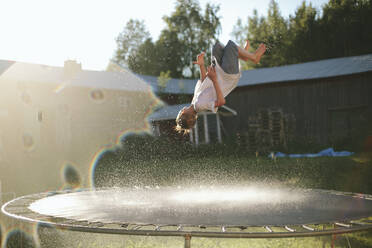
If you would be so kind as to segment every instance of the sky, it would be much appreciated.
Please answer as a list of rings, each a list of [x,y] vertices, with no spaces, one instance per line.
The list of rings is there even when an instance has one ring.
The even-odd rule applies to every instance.
[[[175,0],[158,0],[154,1],[148,0],[85,0],[0,0],[0,60],[10,60],[55,66],[63,66],[64,61],[70,59],[78,61],[84,70],[105,70],[116,49],[116,38],[123,29],[129,18],[143,20],[154,41],[157,39],[165,24],[161,17],[172,14],[175,7]],[[207,2],[220,5],[219,17],[221,16],[222,32],[219,38],[224,44],[229,40],[231,32],[239,17],[245,22],[255,8],[260,15],[266,15],[270,0],[199,0],[201,7],[204,8]],[[302,0],[278,0],[279,6],[283,16],[287,17],[294,14],[295,9],[301,4]],[[319,9],[328,0],[306,0],[307,3],[311,2],[313,6]]]

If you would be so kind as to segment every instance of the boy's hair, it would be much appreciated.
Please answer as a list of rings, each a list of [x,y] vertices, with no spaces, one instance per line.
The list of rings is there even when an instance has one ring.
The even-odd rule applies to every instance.
[[[183,109],[179,111],[179,112],[176,119],[176,124],[175,130],[180,133],[185,133],[183,134],[189,133],[191,128],[193,128],[196,122],[197,116],[193,114],[187,114],[183,112]]]

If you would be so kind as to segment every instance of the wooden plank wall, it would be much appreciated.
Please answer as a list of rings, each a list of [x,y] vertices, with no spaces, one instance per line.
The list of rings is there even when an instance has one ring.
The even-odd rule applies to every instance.
[[[296,135],[312,138],[321,143],[327,143],[330,130],[330,113],[339,109],[349,108],[353,109],[359,106],[365,109],[364,113],[372,116],[372,72],[331,78],[276,83],[252,86],[240,87],[234,90],[226,99],[228,106],[234,109],[238,112],[238,116],[222,118],[223,124],[228,133],[228,136],[233,137],[238,133],[244,133],[247,129],[247,123],[248,117],[254,115],[258,109],[263,108],[280,107],[284,113],[291,113],[295,115],[296,121]]]

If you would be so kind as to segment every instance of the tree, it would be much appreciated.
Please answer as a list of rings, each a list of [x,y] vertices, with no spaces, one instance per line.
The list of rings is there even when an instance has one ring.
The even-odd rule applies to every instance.
[[[331,0],[323,6],[321,14],[310,4],[307,5],[305,1],[297,8],[295,15],[288,18],[283,18],[280,14],[277,2],[273,0],[270,3],[268,13],[266,17],[258,17],[257,11],[254,11],[252,16],[248,18],[247,24],[244,24],[240,18],[235,26],[232,34],[240,41],[245,37],[251,40],[252,47],[256,47],[259,43],[263,42],[267,45],[268,49],[260,64],[254,67],[264,66],[268,67],[338,57],[350,56],[371,53],[372,51],[372,33],[369,29],[372,24],[372,1],[368,0]]]
[[[301,5],[297,9],[294,16],[289,16],[289,30],[287,39],[291,40],[289,41],[290,45],[287,49],[286,55],[286,59],[287,63],[298,63],[304,61],[309,61],[318,59],[322,58],[321,53],[320,30],[319,21],[317,17],[318,13],[316,9],[312,7],[311,2],[308,6],[304,0]]]
[[[184,57],[187,51],[187,47],[179,40],[177,32],[174,32],[167,29],[162,30],[162,31],[158,41],[156,43],[156,48],[159,56],[158,61],[159,66],[157,76],[160,75],[160,72],[170,71],[170,76],[173,78],[183,78],[183,73],[185,61]]]
[[[285,59],[284,55],[286,50],[288,29],[288,24],[286,19],[282,17],[279,8],[278,4],[275,0],[271,0],[266,18],[259,18],[255,10],[253,17],[248,19],[248,39],[250,40],[253,47],[257,47],[261,43],[265,43],[267,47],[267,50],[258,67],[264,67],[277,66],[285,63],[284,59]]]
[[[146,75],[158,75],[159,68],[158,59],[159,56],[157,46],[152,42],[151,38],[148,38],[144,43],[140,44],[138,48],[128,55],[127,63],[130,70]]]
[[[193,0],[177,0],[175,11],[170,16],[166,16],[163,18],[167,25],[167,27],[162,32],[159,39],[159,45],[163,45],[168,49],[165,51],[166,61],[172,60],[171,55],[176,60],[175,64],[168,64],[172,76],[184,77],[184,71],[188,68],[191,72],[191,77],[197,77],[196,68],[192,63],[192,62],[200,51],[206,51],[210,56],[210,46],[216,41],[221,29],[219,18],[217,14],[219,10],[219,6],[208,4],[207,3],[204,15],[201,13],[201,9],[197,1]]]
[[[160,90],[160,91],[164,91],[164,90],[166,87],[171,78],[170,75],[170,71],[166,71],[168,72],[161,72],[157,80],[158,82],[158,86]]]
[[[145,27],[143,21],[134,20],[130,20],[124,29],[119,35],[117,39],[118,46],[113,61],[117,64],[126,66],[131,70],[137,73],[149,75],[159,76],[161,72],[165,72],[170,71],[170,76],[174,78],[193,77],[198,77],[197,67],[191,63],[196,57],[199,52],[203,51],[207,52],[207,64],[210,53],[211,47],[216,41],[221,29],[220,21],[218,16],[219,6],[207,4],[203,13],[197,0],[177,0],[174,12],[169,16],[162,17],[167,26],[161,31],[159,39],[153,43]]]
[[[236,42],[242,46],[243,46],[245,41],[247,38],[248,29],[247,25],[243,24],[243,22],[241,18],[238,18],[238,19],[234,27],[233,28],[232,32],[230,34]],[[255,9],[256,13],[258,12]]]
[[[321,50],[325,53],[325,57],[335,57],[357,55],[372,52],[372,35],[370,29],[372,22],[372,1],[368,0],[330,0],[323,8],[323,14],[320,20],[321,30],[324,42],[327,45]]]
[[[248,18],[246,25],[242,23],[241,19],[238,19],[236,26],[234,27],[232,35],[242,44],[246,39],[250,40],[253,53],[253,48],[257,48],[260,43],[266,43],[267,49],[265,56],[263,56],[259,65],[254,65],[251,63],[247,64],[242,68],[257,67],[268,67],[280,65],[285,63],[285,54],[287,47],[288,40],[286,38],[288,34],[288,21],[282,17],[279,9],[278,4],[275,0],[271,0],[268,10],[267,17],[259,17],[256,9],[254,10],[252,16]]]
[[[147,31],[145,26],[144,21],[136,20],[131,18],[126,24],[125,28],[123,30],[116,39],[117,47],[113,58],[113,62],[123,66],[128,66],[129,58],[135,56],[139,48],[150,36],[149,32]]]

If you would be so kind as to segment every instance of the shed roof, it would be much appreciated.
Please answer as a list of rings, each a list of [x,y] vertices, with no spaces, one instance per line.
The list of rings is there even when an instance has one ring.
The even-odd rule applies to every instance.
[[[175,79],[171,78],[164,89],[160,89],[159,85],[158,84],[158,78],[154,76],[136,74],[151,86],[155,92],[158,92],[162,90],[164,92],[174,94],[193,94],[195,86],[196,86],[197,80],[193,79]]]
[[[169,105],[165,105],[161,107],[157,110],[152,113],[148,118],[149,121],[156,121],[171,120],[175,120],[180,110],[185,107],[190,106],[190,102],[185,104]],[[230,108],[225,105],[224,105],[220,107],[219,112],[223,115],[237,115],[236,111]],[[206,112],[202,112],[205,114],[216,114],[207,110]]]
[[[304,80],[322,78],[326,78],[345,75],[349,75],[363,72],[372,71],[372,54],[367,54],[367,55],[348,57],[329,59],[304,63],[282,66],[269,68],[265,68],[243,71],[241,80],[239,82],[238,86],[245,86],[269,83],[289,81]]]
[[[338,76],[355,74],[370,71],[372,71],[372,54],[368,54],[366,55],[337,58],[315,61],[297,64],[266,68],[247,70],[242,72],[242,76],[239,82],[238,87],[280,82],[315,79],[320,78],[326,78]],[[163,91],[167,93],[176,94],[193,94],[194,88],[196,84],[197,80],[183,79],[171,79]],[[159,91],[157,80],[158,77],[138,75],[138,76],[151,85],[154,91]]]
[[[150,121],[157,121],[174,119],[177,117],[178,113],[181,109],[190,105],[190,103],[186,103],[188,104],[169,105],[166,105],[157,110],[150,115],[148,119]]]

